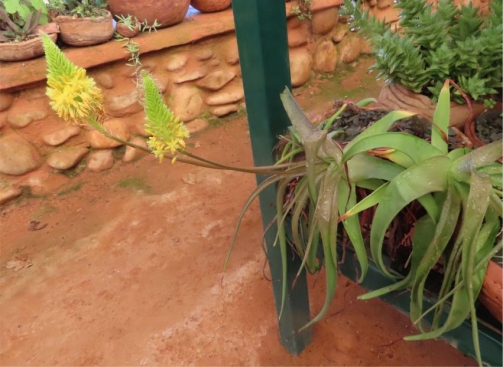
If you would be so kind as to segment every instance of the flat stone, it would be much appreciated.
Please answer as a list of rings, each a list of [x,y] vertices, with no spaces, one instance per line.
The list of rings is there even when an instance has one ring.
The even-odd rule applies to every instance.
[[[111,116],[116,117],[121,117],[137,113],[143,110],[143,108],[138,100],[139,95],[138,90],[134,89],[129,93],[111,97],[105,99],[105,109]]]
[[[99,149],[109,149],[123,145],[119,142],[114,140],[107,137],[96,130],[89,131],[88,137],[92,148]],[[112,134],[116,136],[125,140],[129,139],[130,135],[127,124],[120,119],[114,119],[103,122],[103,125],[106,130]]]
[[[22,112],[15,112],[11,109],[7,117],[7,121],[11,127],[16,128],[22,128],[28,126],[31,122],[39,120],[45,118],[47,115],[47,111],[38,109],[29,109]]]
[[[41,163],[41,158],[37,150],[26,140],[16,134],[8,134],[0,137],[0,173],[11,175],[20,175],[33,170],[39,167]]]
[[[315,59],[315,69],[321,72],[330,72],[334,71],[337,65],[337,51],[335,45],[330,41],[322,41],[318,46],[316,50]]]
[[[173,112],[180,120],[184,122],[193,120],[199,116],[202,110],[203,106],[203,101],[198,88],[194,86],[187,85],[177,88],[171,95],[171,99],[169,105],[170,108]]]
[[[7,186],[3,187],[4,186],[0,187],[0,205],[4,204],[18,197],[22,194],[22,189],[19,187],[11,186]]]
[[[217,70],[207,75],[202,79],[196,82],[196,85],[201,88],[210,90],[215,91],[220,89],[228,83],[235,78],[236,74],[231,71]]]
[[[311,73],[312,64],[313,62],[312,57],[309,53],[306,48],[295,48],[290,50],[290,65],[291,79],[292,87],[298,87],[304,84],[309,80]]]
[[[288,33],[288,43],[289,47],[296,47],[301,46],[307,44],[309,36],[309,26],[307,22],[302,22],[299,26],[289,30]]]
[[[181,84],[187,82],[196,80],[202,78],[206,75],[206,71],[203,69],[199,69],[195,70],[189,71],[173,79],[174,84]]]
[[[317,35],[321,35],[329,33],[333,28],[337,25],[339,16],[339,11],[337,7],[332,7],[334,8],[330,8],[316,12],[312,16],[311,23],[312,27],[311,27],[313,34]]]
[[[202,119],[197,119],[192,121],[185,124],[186,127],[191,135],[199,132],[203,130],[209,126],[208,122]]]
[[[356,60],[360,53],[360,41],[358,37],[352,35],[348,35],[338,44],[338,48],[339,56],[341,61],[347,64],[352,62]]]
[[[360,37],[360,48],[361,54],[369,55],[373,54],[374,46],[371,45],[371,41],[370,39],[366,39],[362,37]]]
[[[124,155],[122,159],[123,162],[127,163],[135,160],[142,155],[148,154],[147,153],[141,150],[134,148],[130,146],[126,146],[125,154]],[[147,142],[143,139],[138,137],[134,137],[130,142],[136,145],[147,148],[148,147]]]
[[[81,146],[74,147],[64,148],[53,153],[49,157],[46,162],[50,167],[60,170],[65,170],[71,168],[77,164],[88,152],[88,148]]]
[[[236,104],[232,104],[228,105],[220,106],[210,108],[210,113],[217,117],[222,117],[234,112],[238,112],[239,106]]]
[[[114,86],[113,80],[112,76],[108,73],[103,72],[98,74],[93,77],[99,86],[106,89],[112,89]]]
[[[211,49],[207,48],[205,49],[199,50],[196,54],[196,56],[197,60],[202,61],[210,59],[212,56],[213,58],[214,53]]]
[[[210,66],[219,66],[221,64],[221,60],[217,58],[214,58],[210,60],[209,59],[208,64]]]
[[[334,29],[331,34],[331,37],[334,43],[340,43],[348,31],[347,25],[346,25],[339,23]]]
[[[104,150],[92,153],[88,160],[87,165],[87,169],[94,172],[100,172],[109,169],[113,166],[114,160],[112,150],[108,149],[109,150]]]
[[[237,102],[244,98],[244,93],[242,85],[235,85],[225,89],[227,90],[216,93],[207,97],[205,101],[207,105],[211,106],[220,105],[224,105],[232,103]]]
[[[13,103],[14,99],[13,95],[9,93],[0,93],[0,112],[2,112],[6,110],[11,107],[12,103]]]
[[[67,126],[60,130],[43,136],[42,139],[45,144],[52,146],[57,146],[69,140],[70,138],[79,134],[81,130],[81,128],[77,126]]]
[[[304,22],[296,16],[291,18],[287,20],[287,27],[290,29],[294,29],[298,27],[305,22]]]
[[[175,54],[177,55],[172,55],[168,60],[165,66],[166,70],[174,72],[179,71],[185,66],[188,60],[188,56],[185,54]]]
[[[142,60],[142,65],[141,70],[143,70],[149,73],[151,73],[157,68],[157,64],[151,60],[147,62],[143,61]]]
[[[225,55],[225,61],[230,65],[235,65],[239,63],[239,54],[237,46],[237,42],[235,38],[234,38],[230,41],[228,41],[224,48],[223,54]]]
[[[160,79],[155,78],[154,80],[159,91],[162,94],[166,93],[168,91],[168,87],[169,83],[168,80]]]
[[[71,180],[66,176],[59,173],[53,173],[45,171],[42,169],[34,172],[30,174],[26,181],[27,184],[30,188],[32,194],[37,196],[41,196],[54,193],[58,191],[58,189],[66,184]]]

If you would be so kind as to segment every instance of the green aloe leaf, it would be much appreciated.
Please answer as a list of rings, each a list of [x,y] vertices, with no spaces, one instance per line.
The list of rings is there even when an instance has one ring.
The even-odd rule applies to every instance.
[[[362,282],[366,275],[368,270],[368,262],[367,253],[364,242],[359,221],[358,216],[350,216],[342,220],[342,223],[347,234],[356,253],[361,270],[358,282]],[[338,208],[340,217],[346,210],[346,206],[354,207],[357,203],[356,188],[354,184],[350,186],[346,180],[342,179],[339,183],[338,190]]]
[[[386,133],[374,135],[360,140],[349,148],[345,148],[344,153],[343,162],[347,161],[357,154],[380,148],[395,149],[405,154],[411,159],[413,163],[418,163],[433,157],[442,155],[441,151],[434,147],[424,140],[413,135],[402,133],[387,132]]]
[[[482,147],[478,148],[454,161],[451,170],[453,177],[458,181],[470,182],[469,181],[471,177],[472,169],[478,169],[491,164],[500,158],[501,156],[503,145],[501,140],[493,142]]]
[[[372,225],[370,238],[371,254],[379,269],[387,276],[396,280],[396,275],[390,273],[384,264],[382,256],[382,247],[385,235],[390,224],[394,217],[408,204],[414,200],[418,199],[427,194],[438,191],[445,191],[447,187],[447,182],[446,175],[439,175],[438,172],[446,172],[450,165],[451,161],[446,156],[440,156],[431,158],[412,167],[404,171],[395,177],[390,183],[376,211]]]
[[[434,236],[428,247],[427,251],[419,264],[413,284],[411,292],[410,313],[410,319],[414,322],[418,320],[422,314],[423,304],[423,296],[425,283],[431,269],[435,266],[450,240],[451,239],[457,224],[461,207],[461,199],[453,188],[447,190],[447,195],[443,203],[442,211],[438,222],[436,226],[431,232]]]
[[[338,184],[341,178],[342,169],[335,164],[331,164],[327,170],[321,185],[319,199],[317,205],[317,216],[323,248],[326,277],[326,295],[324,304],[320,312],[304,326],[298,331],[302,331],[322,319],[325,315],[335,294],[337,279],[337,260],[336,247],[337,243],[338,211],[337,205],[338,203],[337,195],[338,189]]]
[[[284,91],[280,95],[281,100],[286,111],[294,128],[298,134],[301,142],[303,142],[306,137],[319,130],[317,126],[310,122],[292,95],[289,89],[285,87]]]
[[[413,247],[411,255],[410,271],[405,278],[391,285],[381,288],[358,297],[361,300],[365,300],[381,296],[390,292],[407,288],[413,285],[420,263],[424,258],[427,251],[432,240],[435,229],[435,222],[427,215],[419,219],[416,224],[413,240]]]
[[[347,163],[349,179],[353,183],[358,183],[365,180],[372,179],[380,179],[389,181],[405,169],[404,168],[390,161],[378,158],[365,153],[361,153],[353,156]]]
[[[448,131],[450,115],[450,94],[449,81],[447,80],[444,84],[442,89],[440,93],[436,108],[433,117],[433,123],[431,135],[431,145],[439,149],[442,153],[447,154],[448,150],[448,145],[446,139],[448,135]]]

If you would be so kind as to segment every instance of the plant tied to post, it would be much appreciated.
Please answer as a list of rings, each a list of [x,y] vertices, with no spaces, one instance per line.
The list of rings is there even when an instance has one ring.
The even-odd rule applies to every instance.
[[[361,1],[345,0],[342,9],[343,13],[351,15],[352,25],[368,38],[373,46],[376,63],[373,68],[379,71],[379,77],[383,77],[389,82],[397,82],[413,92],[431,95],[434,101],[439,97],[443,80],[452,79],[473,101],[482,101],[497,93],[497,89],[502,87],[502,57],[503,49],[502,0],[491,0],[489,14],[483,17],[478,14],[478,8],[474,8],[471,3],[458,9],[452,1],[440,0],[436,8],[425,0],[401,0],[394,6],[400,9],[400,26],[396,31],[392,30],[392,26],[379,21],[367,11],[361,11]],[[451,90],[451,99],[459,103],[465,103],[460,91]]]
[[[253,200],[268,186],[277,185],[276,245],[281,249],[284,280],[287,273],[287,259],[291,250],[303,259],[301,268],[313,273],[325,268],[327,283],[325,303],[319,313],[303,328],[307,328],[324,317],[336,290],[338,267],[337,247],[341,237],[347,236],[355,250],[361,268],[360,281],[364,279],[369,265],[363,232],[360,223],[360,213],[377,206],[370,231],[370,252],[373,260],[382,273],[398,281],[393,285],[359,297],[375,297],[394,290],[411,288],[411,319],[419,327],[421,334],[406,338],[410,340],[433,338],[459,326],[467,317],[471,316],[476,356],[481,365],[475,304],[488,263],[503,246],[499,234],[503,215],[501,203],[503,180],[500,164],[495,162],[501,155],[502,141],[495,142],[478,149],[461,148],[449,149],[447,142],[450,101],[449,82],[444,83],[431,129],[431,142],[406,133],[388,131],[397,121],[415,115],[407,111],[392,111],[344,145],[334,140],[340,132],[330,130],[341,111],[320,125],[314,125],[308,120],[287,89],[280,96],[292,123],[288,140],[281,152],[276,165],[268,167],[234,167],[213,162],[185,151],[185,143],[188,133],[184,126],[165,105],[153,79],[148,73],[142,71],[140,84],[147,123],[144,128],[151,136],[148,141],[148,149],[135,145],[108,132],[101,123],[104,119],[101,91],[83,69],[72,64],[49,38],[44,38],[48,70],[48,94],[53,110],[66,121],[89,125],[110,138],[138,149],[152,153],[161,160],[167,159],[214,169],[233,170],[269,176],[250,195],[240,215],[231,246],[232,251],[243,215]],[[422,209],[414,227],[410,265],[406,274],[401,274],[388,267],[382,251],[390,223],[412,202],[417,202]],[[444,275],[436,303],[430,310],[423,310],[426,280],[441,258]],[[424,328],[421,322],[428,313],[434,313],[431,329]],[[284,301],[288,290],[284,281],[282,292]],[[362,198],[357,192],[363,189],[367,195]],[[286,230],[287,222],[291,223],[291,232]]]

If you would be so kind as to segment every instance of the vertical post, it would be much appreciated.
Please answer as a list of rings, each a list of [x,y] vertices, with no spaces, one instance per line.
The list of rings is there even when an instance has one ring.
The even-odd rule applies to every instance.
[[[254,161],[256,165],[274,165],[273,149],[280,134],[284,134],[289,125],[289,121],[280,99],[280,93],[286,86],[291,88],[285,6],[285,0],[233,0],[233,7],[247,110]],[[294,354],[298,354],[311,342],[311,330],[296,332],[310,320],[306,273],[301,273],[292,290],[292,286],[301,262],[297,258],[288,260],[288,279],[282,279],[282,266],[279,246],[273,246],[276,226],[273,226],[266,235],[267,250],[277,314],[280,315],[282,282],[286,280],[288,291],[279,325],[280,336],[285,349]],[[275,206],[276,189],[272,187],[260,194],[260,203],[263,225],[265,229],[276,215]],[[263,182],[264,177],[257,177],[257,183]]]

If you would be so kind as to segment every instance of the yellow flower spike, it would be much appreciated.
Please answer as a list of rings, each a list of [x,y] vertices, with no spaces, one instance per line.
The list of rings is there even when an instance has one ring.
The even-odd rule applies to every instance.
[[[145,118],[147,122],[145,126],[145,131],[152,136],[148,139],[148,145],[153,154],[162,161],[163,155],[169,152],[172,154],[177,151],[182,150],[185,146],[185,139],[189,137],[189,133],[187,129],[164,103],[161,95],[158,90],[154,80],[147,72],[142,72],[142,79],[143,99],[146,116]],[[173,164],[176,159],[172,159]]]
[[[100,120],[104,116],[103,97],[101,90],[97,87],[95,81],[91,78],[86,76],[86,70],[75,65],[67,58],[48,36],[43,35],[43,45],[46,57],[48,71],[47,78],[47,88],[46,93],[50,100],[50,105],[57,115],[68,122],[79,123],[83,123],[90,118]]]

